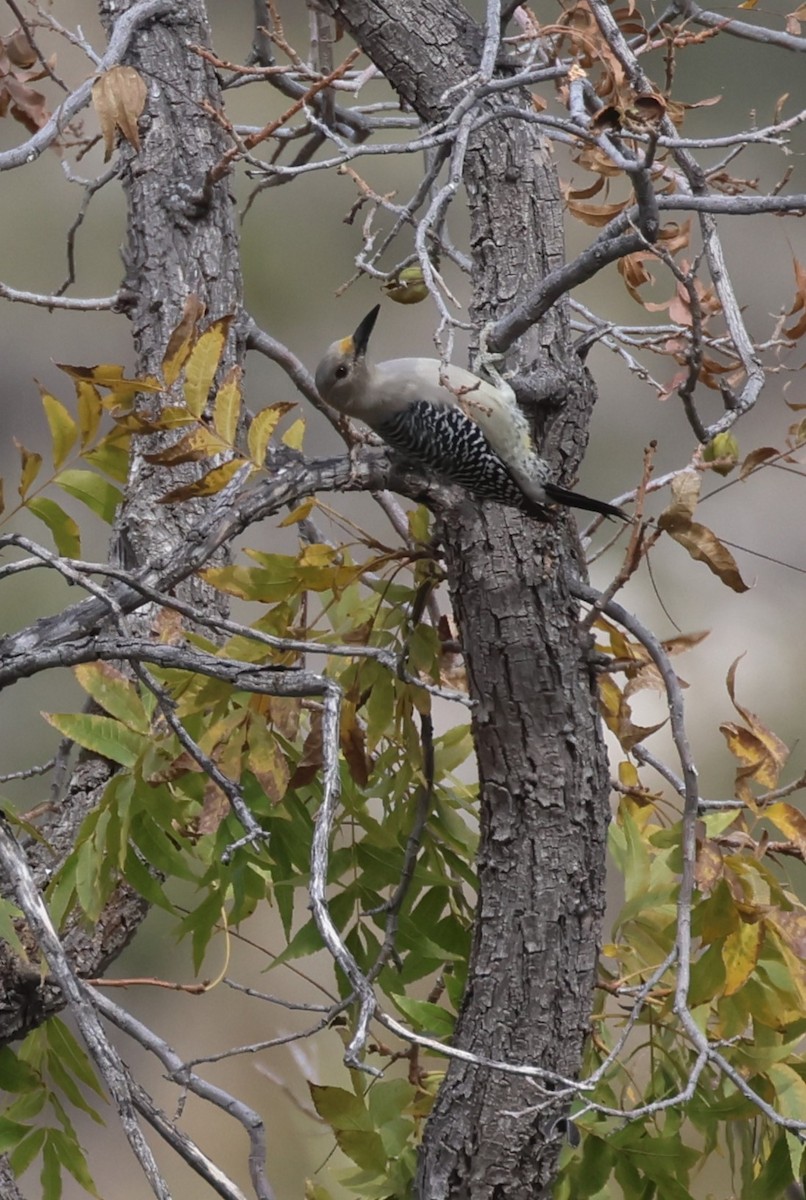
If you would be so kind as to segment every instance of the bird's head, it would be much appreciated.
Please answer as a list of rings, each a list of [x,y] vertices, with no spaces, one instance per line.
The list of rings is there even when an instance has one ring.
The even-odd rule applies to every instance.
[[[366,359],[367,346],[381,306],[376,305],[364,318],[352,335],[337,341],[331,345],[317,367],[315,378],[317,390],[324,400],[339,411],[350,415],[361,416],[362,401],[369,375],[369,369]]]

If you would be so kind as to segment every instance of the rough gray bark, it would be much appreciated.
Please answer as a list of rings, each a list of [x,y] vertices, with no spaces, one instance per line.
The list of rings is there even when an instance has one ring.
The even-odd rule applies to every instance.
[[[203,195],[205,176],[227,148],[223,133],[202,107],[203,103],[220,104],[218,85],[213,69],[188,47],[210,44],[203,0],[178,0],[170,14],[140,29],[125,61],[140,72],[148,85],[146,111],[140,121],[141,149],[138,155],[127,143],[120,146],[121,176],[128,209],[125,253],[127,302],[137,350],[136,374],[158,373],[169,334],[179,321],[187,295],[193,291],[203,300],[210,318],[240,311],[241,287],[237,237],[226,179]],[[140,563],[179,547],[205,512],[205,500],[160,507],[156,499],[181,481],[186,468],[152,467],[141,456],[153,447],[143,438],[132,457],[126,500],[118,521],[117,538]],[[86,757],[79,762],[57,808],[41,825],[46,841],[27,846],[30,861],[43,885],[71,851],[83,818],[95,806],[111,772],[109,763]],[[79,976],[98,976],[132,938],[147,912],[147,904],[128,887],[121,887],[92,929],[75,914],[63,938]],[[33,967],[19,962],[0,941],[0,1043],[19,1037],[64,1005],[59,990],[40,978],[35,956]],[[220,601],[198,581],[179,586],[203,612]],[[108,28],[130,5],[120,0],[101,0],[100,12]],[[242,354],[244,348],[233,333],[225,358],[224,370]]]
[[[454,1044],[479,1055],[576,1075],[589,1020],[603,902],[608,779],[586,637],[579,637],[577,604],[570,598],[565,580],[584,569],[569,518],[545,528],[500,510],[483,511],[466,504],[442,525],[449,579],[477,708],[473,719],[481,789],[480,891],[472,963]],[[540,1094],[521,1078],[452,1061],[425,1133],[418,1181],[421,1200],[471,1197],[475,1200],[532,1200],[551,1186],[561,1139],[551,1119],[511,1115],[536,1103]],[[562,215],[555,169],[533,127],[510,119],[485,126],[471,143],[464,171],[474,259],[474,319],[481,326],[563,260]],[[452,0],[344,0],[328,5],[422,120],[431,121],[444,113],[446,89],[471,76],[479,61],[482,34]],[[542,444],[563,479],[572,479],[585,446],[595,389],[571,351],[564,306],[560,304],[520,342],[519,366],[565,380],[561,407],[535,415]]]

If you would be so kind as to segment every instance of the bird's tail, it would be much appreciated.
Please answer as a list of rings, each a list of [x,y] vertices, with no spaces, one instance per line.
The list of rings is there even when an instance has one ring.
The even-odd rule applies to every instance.
[[[551,502],[587,511],[598,513],[608,517],[616,517],[628,522],[632,519],[620,508],[611,504],[563,488],[551,482],[546,482],[544,486],[546,499]]]

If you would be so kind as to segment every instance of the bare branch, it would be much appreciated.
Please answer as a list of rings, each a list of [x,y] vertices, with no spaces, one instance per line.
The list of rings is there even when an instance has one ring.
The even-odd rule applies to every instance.
[[[170,1193],[137,1122],[128,1071],[106,1035],[94,1009],[86,988],[75,974],[55,929],[22,849],[17,842],[4,818],[0,816],[0,863],[51,972],[58,983],[90,1053],[116,1104],[125,1134],[154,1195],[160,1200],[170,1200]]]

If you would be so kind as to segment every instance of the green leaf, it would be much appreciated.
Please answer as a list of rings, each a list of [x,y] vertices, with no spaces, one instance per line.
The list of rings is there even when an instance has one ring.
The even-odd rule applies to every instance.
[[[62,403],[49,393],[42,391],[41,398],[51,435],[53,460],[55,469],[59,469],[67,458],[77,439],[79,431],[76,423],[68,411]]]
[[[0,1116],[0,1153],[7,1153],[20,1145],[28,1133],[29,1126],[10,1120],[4,1116]]]
[[[782,1197],[793,1180],[790,1156],[785,1135],[782,1133],[778,1138],[761,1171],[749,1187],[742,1192],[742,1200],[768,1200],[772,1197]]]
[[[28,956],[15,927],[14,921],[24,916],[20,909],[10,901],[0,898],[0,938],[8,944],[15,954],[24,962],[28,962]],[[0,1090],[4,1086],[2,1080],[2,1060],[0,1057]]]
[[[1,1046],[0,1051],[0,1090],[15,1093],[27,1092],[42,1087],[42,1081],[39,1073],[24,1060],[20,1058],[7,1046]]]
[[[43,1147],[43,1160],[40,1178],[42,1189],[42,1200],[61,1200],[62,1191],[61,1168],[58,1154],[52,1138],[53,1130],[48,1130],[48,1134]]]
[[[354,1093],[338,1087],[320,1085],[309,1083],[309,1089],[314,1106],[319,1116],[335,1130],[372,1131],[373,1123],[363,1099]]]
[[[271,963],[272,968],[300,957],[308,956],[322,949],[322,938],[313,920],[309,921],[299,929],[285,949]]]
[[[183,920],[180,927],[182,934],[191,932],[191,939],[194,967],[197,973],[200,969],[209,943],[218,926],[225,918],[222,894],[214,888],[205,897]]]
[[[457,725],[435,740],[435,768],[437,778],[454,771],[468,759],[473,752],[473,744],[471,730],[469,725]]]
[[[42,713],[43,718],[63,735],[82,747],[123,766],[132,767],[147,743],[147,739],[135,733],[111,717],[92,714],[74,713],[52,714]]]
[[[372,1172],[378,1175],[385,1175],[387,1160],[386,1152],[381,1138],[375,1131],[370,1132],[346,1129],[336,1129],[334,1132],[337,1144],[344,1154],[363,1170]]]
[[[416,1029],[429,1033],[433,1036],[441,1038],[451,1036],[454,1030],[455,1020],[454,1015],[437,1005],[427,1001],[416,1000],[406,996],[398,994],[391,997],[398,1010],[411,1021]]]
[[[73,1177],[89,1195],[100,1199],[100,1195],[97,1190],[87,1165],[86,1159],[76,1138],[61,1129],[51,1129],[49,1133],[49,1139],[61,1165],[67,1169]]]
[[[105,1092],[96,1074],[86,1050],[79,1043],[65,1023],[59,1017],[53,1016],[45,1023],[45,1030],[49,1045],[54,1053],[58,1055],[63,1065],[85,1085],[95,1091],[98,1096],[105,1099]]]
[[[18,1141],[16,1145],[8,1150],[9,1163],[16,1177],[22,1175],[38,1155],[45,1140],[46,1132],[45,1128],[36,1128]],[[3,1119],[0,1117],[0,1148],[4,1143],[3,1133]]]
[[[116,429],[109,434],[94,448],[84,453],[82,459],[117,481],[126,484],[128,477],[130,455],[129,451],[130,439],[128,434],[122,434],[120,430]]]
[[[69,558],[79,558],[81,553],[80,530],[75,520],[70,516],[52,499],[45,497],[34,497],[27,502],[26,508],[45,524],[52,533],[58,553]]]
[[[150,872],[141,859],[134,851],[130,851],[127,857],[124,870],[124,874],[127,881],[144,899],[170,913],[175,914],[175,908],[166,895],[158,879]]]
[[[383,1080],[373,1083],[367,1093],[367,1103],[374,1127],[379,1128],[399,1117],[414,1101],[416,1094],[414,1087],[405,1079],[398,1079]]]
[[[775,1089],[778,1102],[775,1108],[785,1117],[799,1121],[803,1120],[806,1113],[806,1082],[794,1068],[785,1063],[773,1064],[768,1070],[767,1074]],[[797,1179],[801,1176],[804,1151],[804,1144],[797,1136],[787,1133],[787,1145],[789,1152],[793,1176]]]
[[[82,502],[107,523],[111,525],[114,520],[116,510],[123,498],[121,491],[98,474],[89,471],[78,469],[69,469],[61,472],[54,481],[66,492]]]
[[[150,721],[136,687],[129,678],[110,664],[101,662],[77,665],[73,670],[80,685],[106,713],[115,718],[137,733],[147,734],[150,729]]]
[[[117,879],[113,875],[113,861],[107,854],[103,839],[104,830],[109,821],[109,812],[101,815],[98,825],[98,839],[92,839],[84,842],[77,851],[76,890],[79,904],[90,921],[97,921]]]

